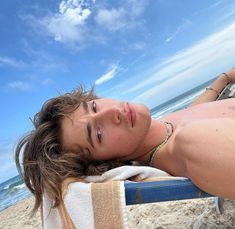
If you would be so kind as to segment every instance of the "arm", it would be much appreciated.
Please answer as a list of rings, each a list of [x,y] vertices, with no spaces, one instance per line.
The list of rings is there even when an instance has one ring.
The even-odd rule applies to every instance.
[[[217,99],[218,95],[219,94],[220,94],[225,87],[225,86],[231,82],[235,82],[235,68],[234,68],[225,73],[220,74],[218,78],[212,83],[209,90],[208,89],[203,92],[190,106],[192,106],[203,103],[208,102],[214,101]]]

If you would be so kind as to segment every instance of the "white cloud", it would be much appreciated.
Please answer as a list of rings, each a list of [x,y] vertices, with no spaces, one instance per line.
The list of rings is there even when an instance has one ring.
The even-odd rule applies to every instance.
[[[87,0],[69,0],[65,1],[62,1],[59,6],[59,12],[53,15],[48,16],[41,20],[42,25],[44,25],[48,32],[53,36],[56,41],[65,42],[69,42],[74,43],[81,42],[84,38],[85,28],[85,24],[91,14],[91,5],[95,3],[95,1]]]
[[[31,89],[31,87],[29,83],[21,81],[12,81],[14,82],[9,82],[8,85],[9,88],[22,91],[27,91]]]
[[[223,0],[218,0],[220,1],[215,2],[212,4],[206,7],[199,10],[194,13],[193,12],[193,16],[197,16],[202,13],[207,13],[208,15],[208,11],[212,10],[211,9],[220,7],[221,9],[221,5],[225,5]],[[228,7],[226,7],[226,12],[228,9]]]
[[[21,61],[16,60],[13,58],[5,57],[1,57],[0,55],[0,67],[3,66],[19,67],[21,67],[25,66],[25,63]]]
[[[130,44],[129,48],[133,50],[144,50],[146,47],[147,46],[145,42],[137,42]]]
[[[200,41],[194,45],[175,54],[164,61],[157,67],[153,67],[151,76],[146,76],[147,79],[131,88],[128,92],[133,92],[141,89],[147,86],[151,88],[135,98],[134,101],[140,101],[148,104],[152,107],[157,101],[160,102],[164,97],[168,99],[187,90],[192,87],[198,82],[204,82],[215,76],[220,72],[234,66],[235,50],[235,22],[224,28],[224,29],[213,34]],[[151,98],[157,98],[153,101]]]
[[[190,20],[186,20],[183,22],[184,23],[179,26],[178,27],[175,32],[168,37],[165,41],[165,42],[169,42],[181,32],[190,26],[192,23]]]
[[[36,32],[42,34],[46,34],[54,38],[55,41],[66,44],[76,50],[82,49],[88,46],[92,43],[106,44],[108,39],[110,38],[105,31],[113,32],[120,31],[129,31],[135,28],[141,29],[145,28],[142,26],[144,21],[141,16],[146,8],[147,1],[143,0],[127,0],[117,1],[117,6],[112,8],[104,7],[104,5],[109,5],[101,2],[98,6],[95,0],[64,0],[60,2],[57,12],[49,12],[45,17],[37,18],[33,15],[24,15],[20,14],[19,17],[24,21]],[[141,46],[135,48],[140,48]]]
[[[210,6],[210,8],[214,8],[222,4],[223,4],[223,0],[220,0],[216,2]]]
[[[105,28],[106,28],[111,31],[116,31],[122,29],[127,25],[126,18],[128,14],[128,13],[125,9],[121,8],[117,9],[110,9],[112,10],[103,9],[99,10],[98,13],[95,18],[97,23]]]
[[[220,73],[230,68],[235,66],[234,62],[235,56],[235,21],[233,23],[214,33],[208,36],[189,47],[181,50],[173,55],[166,58],[161,61],[157,58],[146,64],[146,67],[142,67],[138,74],[135,74],[134,77],[128,77],[128,80],[121,82],[108,91],[110,97],[111,92],[113,97],[122,96],[125,100],[128,96],[133,102],[141,102],[146,104],[150,107],[153,107],[186,91],[214,77]],[[131,98],[135,93],[136,97]],[[107,96],[107,94],[103,94],[102,96]]]
[[[235,3],[234,2],[229,6],[231,7],[226,7],[224,11],[226,12],[222,15],[221,20],[225,20],[230,19],[228,18],[234,19],[235,11]]]
[[[111,32],[114,32],[126,29],[131,29],[141,24],[140,20],[139,19],[145,8],[145,3],[142,1],[130,0],[123,3],[121,7],[117,8],[107,9],[108,8],[99,9],[96,16],[95,15],[95,20],[97,24]]]
[[[111,80],[118,72],[118,66],[116,65],[112,65],[107,72],[100,77],[95,81],[95,84],[98,85],[102,84],[107,81]]]

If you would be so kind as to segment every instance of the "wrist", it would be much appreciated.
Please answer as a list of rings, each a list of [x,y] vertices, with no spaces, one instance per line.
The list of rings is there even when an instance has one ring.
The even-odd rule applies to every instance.
[[[215,89],[212,87],[207,87],[206,90],[207,92],[209,90],[214,92],[217,96],[217,98],[220,94],[220,92],[219,92]]]
[[[218,91],[219,92],[231,82],[231,80],[229,76],[225,73],[226,74],[222,73],[221,73],[217,79],[211,84],[211,88],[212,87]]]
[[[226,73],[221,73],[220,77],[223,78],[226,83],[226,85],[232,82],[232,80],[230,76]]]

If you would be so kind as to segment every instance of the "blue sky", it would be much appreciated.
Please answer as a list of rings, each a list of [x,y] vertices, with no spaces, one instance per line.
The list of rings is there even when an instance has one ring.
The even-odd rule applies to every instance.
[[[1,2],[0,13],[0,129],[0,183],[5,180],[17,174],[14,163],[14,148],[19,137],[28,132],[32,127],[30,119],[40,108],[44,101],[63,92],[70,91],[81,83],[88,88],[95,84],[98,96],[145,103],[151,108],[185,91],[214,77],[219,73],[227,70],[235,65],[235,2],[231,0],[216,1],[208,0],[118,0],[39,0],[10,0]]]

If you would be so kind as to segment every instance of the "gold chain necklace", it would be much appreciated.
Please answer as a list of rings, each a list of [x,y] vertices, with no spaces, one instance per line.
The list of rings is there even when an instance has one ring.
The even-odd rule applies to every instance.
[[[148,162],[149,166],[152,166],[154,159],[158,151],[165,145],[172,134],[174,130],[174,127],[172,123],[170,122],[165,121],[162,123],[164,123],[166,131],[166,135],[163,141],[163,142],[156,146],[151,150],[149,160]],[[170,126],[170,131],[168,127],[168,126]]]

